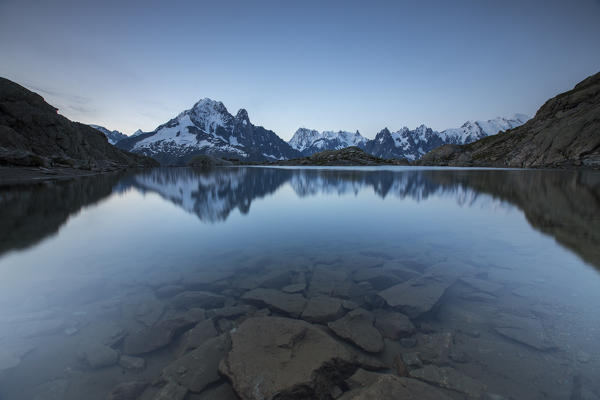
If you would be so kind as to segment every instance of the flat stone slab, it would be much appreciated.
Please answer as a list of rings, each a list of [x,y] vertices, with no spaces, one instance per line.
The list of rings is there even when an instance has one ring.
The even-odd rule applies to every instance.
[[[153,327],[141,330],[127,336],[124,341],[123,348],[123,352],[128,355],[139,355],[151,352],[157,350],[166,346],[173,341],[175,337],[184,332],[193,326],[195,322],[182,318],[178,318],[159,322]]]
[[[148,385],[148,382],[134,381],[119,384],[110,392],[106,399],[109,400],[128,400],[137,399],[144,391]]]
[[[309,299],[303,312],[301,318],[311,322],[322,323],[334,320],[340,318],[344,313],[344,309],[342,305],[342,301],[339,299],[326,296],[317,296]]]
[[[454,368],[448,367],[439,367],[431,365],[428,365],[422,368],[412,370],[408,373],[411,377],[422,380],[440,387],[448,389],[462,393],[468,396],[469,398],[480,399],[486,391],[486,386],[479,382],[463,374]]]
[[[231,344],[229,338],[225,335],[210,339],[194,350],[181,357],[173,362],[164,369],[162,373],[163,378],[169,381],[174,382],[192,392],[200,392],[210,384],[217,381],[221,378],[218,371],[220,362],[226,355],[229,351]]]
[[[299,317],[302,313],[306,305],[306,299],[300,294],[292,294],[284,293],[275,289],[260,288],[249,291],[242,296],[242,299],[247,301],[264,305],[274,310],[288,314],[292,316]]]
[[[296,284],[291,284],[286,286],[282,288],[282,291],[286,293],[298,293],[304,291],[306,288],[306,283],[294,283]]]
[[[208,340],[219,335],[212,320],[205,320],[200,322],[193,328],[184,333],[181,337],[177,352],[178,355],[182,355],[201,346]]]
[[[476,278],[463,277],[459,281],[473,288],[486,293],[490,294],[494,294],[503,288],[503,285]]]
[[[146,364],[144,358],[122,355],[119,360],[119,365],[124,368],[130,370],[136,371],[140,371],[144,369]]]
[[[117,351],[101,343],[92,343],[84,346],[80,351],[80,357],[91,367],[95,369],[98,368],[107,367],[116,364],[119,359],[119,355]]]
[[[335,365],[337,375],[350,374],[356,367],[373,361],[352,351],[349,347],[335,340],[323,330],[302,320],[277,317],[256,317],[245,320],[232,335],[232,349],[220,366],[221,372],[228,377],[239,396],[244,399],[257,399],[290,398],[321,398],[329,395],[329,390],[336,385],[327,374]],[[370,368],[377,367],[375,362]]]
[[[452,285],[454,281],[446,277],[433,277],[429,276],[416,278],[410,280],[393,286],[378,293],[380,297],[384,299],[388,305],[397,309],[411,318],[416,318],[432,309],[443,295],[448,287]]]
[[[375,326],[382,334],[386,338],[394,340],[410,336],[415,333],[415,327],[407,316],[398,312],[394,312],[392,311],[379,309],[374,311],[375,319]]]
[[[373,314],[361,308],[351,311],[342,318],[332,322],[328,323],[328,327],[337,335],[352,342],[366,351],[374,353],[380,352],[384,346],[383,338],[378,330],[374,326],[374,318]]]
[[[179,385],[173,382],[168,382],[153,398],[153,400],[184,400],[188,392],[186,388]]]
[[[452,400],[447,396],[436,388],[414,379],[399,377],[389,374],[376,374],[373,381],[368,382],[366,388],[355,389],[345,393],[338,400],[397,400],[401,399],[412,400]]]
[[[551,350],[557,347],[548,336],[540,320],[535,316],[526,317],[503,313],[500,313],[494,317],[492,324],[494,331],[503,336],[541,351]]]
[[[219,308],[223,306],[225,302],[225,297],[214,293],[203,291],[185,291],[174,296],[171,300],[172,305],[177,308],[202,308],[206,309],[213,308]]]

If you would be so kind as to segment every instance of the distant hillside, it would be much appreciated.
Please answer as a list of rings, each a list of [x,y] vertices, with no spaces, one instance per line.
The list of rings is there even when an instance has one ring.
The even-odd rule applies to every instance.
[[[525,168],[532,167],[562,168],[569,167],[600,168],[600,72],[575,85],[572,90],[558,95],[545,103],[531,120],[521,126],[501,134],[487,137],[467,145],[444,145],[426,154],[418,163],[422,165],[511,167]]]
[[[358,147],[353,146],[337,150],[328,150],[317,153],[307,157],[288,160],[284,160],[272,162],[271,164],[282,165],[330,166],[358,166],[362,165],[366,166],[373,165],[408,165],[408,160],[390,159],[385,159],[377,157],[367,153]]]
[[[111,131],[108,129],[102,126],[91,124],[89,124],[89,126],[100,131],[101,132],[107,137],[109,143],[113,145],[117,143],[119,141],[123,139],[128,138],[128,136],[119,131],[115,130]]]
[[[137,166],[157,165],[151,159],[119,150],[110,144],[104,134],[87,125],[71,121],[57,113],[57,109],[45,102],[41,96],[7,79],[0,78],[0,165],[25,166],[42,166],[46,167],[65,166],[81,169],[103,170]]]

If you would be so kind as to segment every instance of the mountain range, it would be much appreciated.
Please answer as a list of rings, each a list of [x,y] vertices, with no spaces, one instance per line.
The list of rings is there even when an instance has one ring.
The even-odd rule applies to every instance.
[[[470,143],[480,138],[522,125],[529,118],[524,114],[516,114],[509,118],[498,118],[486,121],[468,121],[460,127],[439,132],[422,125],[413,130],[406,127],[393,133],[386,128],[379,132],[374,139],[367,139],[358,132],[338,131],[320,131],[304,128],[299,128],[287,143],[270,130],[252,124],[245,109],[240,109],[234,117],[221,102],[204,98],[172,119],[150,132],[139,131],[128,137],[117,131],[111,131],[101,126],[91,125],[105,134],[110,142],[122,149],[154,158],[164,165],[185,165],[198,155],[208,155],[221,158],[248,161],[277,161],[310,156],[325,150],[337,150],[348,147],[355,146],[376,157],[416,160],[432,149],[445,144],[463,144]]]

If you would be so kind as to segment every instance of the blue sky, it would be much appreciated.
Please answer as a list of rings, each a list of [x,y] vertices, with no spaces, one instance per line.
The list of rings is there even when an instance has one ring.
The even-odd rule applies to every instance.
[[[152,130],[205,96],[222,101],[233,115],[240,108],[246,108],[253,123],[271,129],[287,140],[299,126],[323,130],[357,130],[371,138],[382,128],[398,129],[405,125],[412,128],[424,122],[435,129],[457,127],[469,119],[485,119],[517,113],[533,114],[544,101],[600,70],[600,0],[548,1],[427,1],[413,2],[351,1],[335,2],[239,1],[185,1],[156,2],[0,0],[0,75],[36,91],[71,119],[132,133],[135,129]]]

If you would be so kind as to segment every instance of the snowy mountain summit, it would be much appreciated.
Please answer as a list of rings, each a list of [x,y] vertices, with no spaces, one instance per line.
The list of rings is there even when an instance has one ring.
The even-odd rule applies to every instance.
[[[235,116],[231,115],[222,102],[204,98],[199,101],[191,108],[184,111],[174,118],[158,127],[154,131],[131,137],[118,143],[118,147],[137,153],[153,157],[163,164],[182,165],[186,163],[198,154],[208,154],[216,157],[237,159],[251,161],[272,160],[296,157],[300,154],[292,149],[272,131],[252,124],[245,109],[240,109]]]
[[[321,132],[304,128],[299,128],[288,142],[291,147],[301,152],[305,156],[309,156],[321,151],[328,150],[336,150],[352,146],[356,146],[360,148],[364,148],[368,140],[361,135],[358,130],[354,133],[346,131],[325,131]]]

